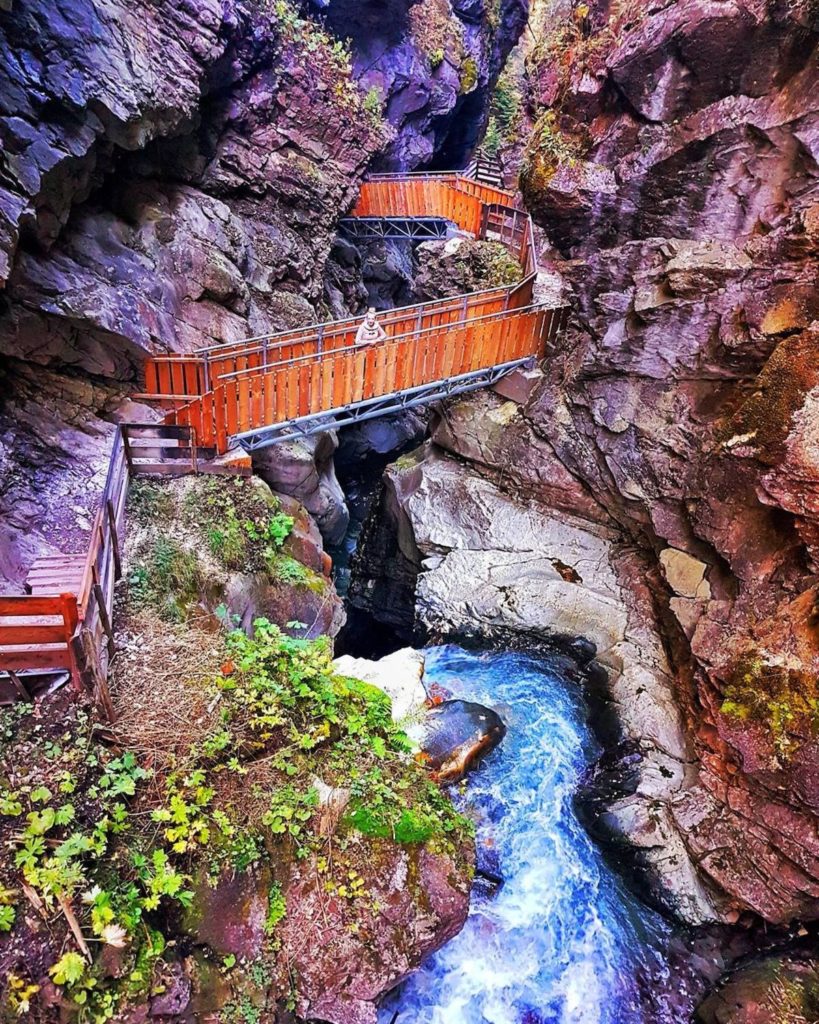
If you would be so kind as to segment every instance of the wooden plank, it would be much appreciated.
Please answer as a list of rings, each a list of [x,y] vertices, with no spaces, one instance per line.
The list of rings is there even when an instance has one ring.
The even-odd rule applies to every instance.
[[[59,597],[23,596],[0,597],[0,616],[5,617],[30,616],[62,616],[62,607]]]
[[[235,435],[238,431],[238,416],[239,412],[238,405],[237,386],[235,380],[231,380],[224,383],[225,404],[226,416],[226,431],[229,436]]]
[[[251,429],[250,412],[250,378],[247,376],[239,377],[237,382],[238,396],[238,418],[237,423],[239,432],[243,432]]]
[[[253,375],[251,380],[250,415],[250,420],[253,426],[256,427],[264,425],[264,398],[263,385],[264,377],[263,373],[258,373]]]
[[[347,404],[348,380],[347,380],[351,367],[349,356],[338,356],[333,359],[333,396],[330,408],[339,408]]]
[[[213,392],[213,438],[207,437],[208,442],[213,440],[219,452],[227,450],[228,444],[226,409],[226,395],[224,386],[219,385]]]
[[[138,438],[187,439],[189,435],[187,428],[163,423],[147,424],[126,423],[122,425],[128,440],[133,445]]]
[[[314,409],[311,400],[311,363],[305,362],[298,367],[298,416],[305,416],[318,410]]]
[[[298,379],[299,369],[298,365],[290,366],[285,369],[286,412],[285,419],[292,419],[298,416],[299,401],[298,384]]]
[[[146,461],[135,464],[135,471],[136,475],[149,476],[173,476],[177,477],[190,472],[190,462],[184,463],[170,464],[162,462],[156,462]]]
[[[48,647],[25,646],[19,647],[0,648],[0,670],[22,671],[28,669],[64,669],[71,670],[73,666],[73,660],[66,644],[60,646]]]
[[[46,626],[38,625],[0,626],[0,646],[57,644],[64,643],[66,639],[64,624],[59,624]]]
[[[108,650],[109,658],[113,658],[116,650],[115,645],[114,635],[110,619],[105,595],[100,584],[96,584],[94,589],[100,620],[108,641]]]

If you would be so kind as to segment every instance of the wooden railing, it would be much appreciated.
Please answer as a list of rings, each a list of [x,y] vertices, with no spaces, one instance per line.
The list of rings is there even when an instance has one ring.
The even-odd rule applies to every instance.
[[[130,423],[119,425],[114,434],[106,481],[93,524],[80,585],[76,593],[0,597],[0,670],[10,674],[16,688],[26,690],[17,673],[26,670],[68,670],[75,688],[90,688],[104,707],[107,701],[106,680],[108,663],[114,652],[113,609],[115,583],[121,577],[126,504],[130,479],[137,475],[182,475],[201,470],[200,447],[192,426]],[[240,472],[236,468],[215,467],[220,472]]]
[[[176,423],[192,426],[203,444],[225,451],[231,437],[269,425],[332,410],[421,385],[518,360],[529,355],[541,355],[563,311],[531,307],[453,322],[443,334],[437,325],[392,336],[380,345],[339,346],[317,358],[312,353],[283,360],[263,368],[253,367],[225,376],[211,392],[173,412]]]
[[[14,673],[30,668],[68,670],[74,679],[78,678],[72,644],[79,624],[77,596],[69,593],[52,596],[14,596],[0,597],[0,669]]]

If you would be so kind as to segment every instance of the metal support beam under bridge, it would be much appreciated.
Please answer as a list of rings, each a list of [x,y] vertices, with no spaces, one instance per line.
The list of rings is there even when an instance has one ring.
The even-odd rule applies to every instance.
[[[376,239],[387,240],[404,240],[421,241],[446,238],[454,230],[454,226],[444,218],[434,217],[358,217],[342,219],[339,223],[340,230],[352,241],[363,241]]]
[[[236,439],[244,450],[249,453],[280,443],[309,436],[320,432],[349,426],[372,419],[396,413],[492,385],[516,369],[531,365],[534,359],[530,356],[496,366],[389,394],[355,403],[317,414],[305,416],[237,435]]]

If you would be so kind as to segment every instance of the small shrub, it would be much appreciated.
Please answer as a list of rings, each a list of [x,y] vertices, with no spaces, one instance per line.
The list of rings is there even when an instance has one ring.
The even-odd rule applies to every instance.
[[[296,586],[310,584],[312,577],[310,571],[306,566],[289,556],[277,556],[272,563],[272,573],[280,582]]]
[[[383,99],[380,91],[374,84],[368,90],[364,97],[363,104],[365,111],[372,116],[380,118],[383,112]]]
[[[175,508],[174,496],[168,488],[160,483],[152,482],[137,476],[130,484],[128,499],[129,505],[129,515],[142,525],[154,524],[170,518]]]
[[[725,715],[741,723],[754,723],[761,726],[769,736],[778,755],[788,759],[800,746],[798,732],[813,734],[819,729],[819,688],[814,674],[792,667],[763,651],[751,650],[740,656],[732,666],[720,711]]]

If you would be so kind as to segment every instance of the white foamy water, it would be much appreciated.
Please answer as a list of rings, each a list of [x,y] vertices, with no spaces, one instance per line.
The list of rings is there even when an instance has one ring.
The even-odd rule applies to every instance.
[[[515,654],[477,654],[449,646],[428,651],[427,682],[438,682],[458,697],[500,707],[510,729],[503,743],[470,778],[465,802],[478,820],[478,842],[498,863],[505,884],[493,898],[475,892],[465,929],[388,999],[380,1013],[379,1024],[389,1024],[398,1010],[398,1024],[634,1024],[645,1020],[637,1004],[636,977],[662,973],[661,950],[666,931],[658,918],[637,904],[606,865],[575,816],[571,801],[581,774],[596,754],[587,725],[583,700],[560,658],[538,660]]]

